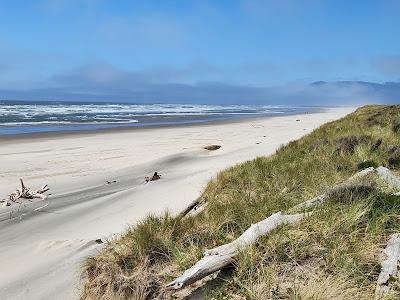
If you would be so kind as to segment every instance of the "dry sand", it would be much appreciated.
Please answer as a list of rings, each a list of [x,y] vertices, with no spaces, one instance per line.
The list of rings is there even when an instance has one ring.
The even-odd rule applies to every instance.
[[[281,145],[304,135],[326,122],[340,118],[354,110],[353,108],[334,108],[321,113],[276,117],[221,124],[178,127],[75,134],[71,135],[57,134],[18,139],[0,139],[0,199],[11,192],[19,185],[18,178],[23,176],[27,186],[38,188],[45,183],[49,184],[51,191],[47,207],[34,211],[38,204],[33,204],[13,213],[15,217],[10,220],[10,208],[0,208],[0,299],[78,299],[80,265],[85,257],[98,251],[102,246],[93,241],[99,238],[105,239],[122,232],[128,226],[150,213],[157,213],[167,210],[176,213],[199,195],[209,179],[222,169],[259,156],[270,155]],[[144,176],[150,175],[157,170],[162,176],[161,180],[144,184]],[[222,145],[220,150],[208,151],[201,148],[211,144]],[[106,181],[118,181],[108,185]]]

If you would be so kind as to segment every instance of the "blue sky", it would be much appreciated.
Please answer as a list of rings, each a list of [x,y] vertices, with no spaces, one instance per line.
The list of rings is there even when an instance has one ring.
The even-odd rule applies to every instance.
[[[322,103],[327,100],[335,102],[395,102],[400,93],[400,1],[340,1],[249,0],[227,1],[148,1],[66,0],[8,1],[0,0],[0,99],[10,98],[40,100],[88,100],[150,102],[247,102],[268,103],[277,102]],[[315,85],[314,81],[323,81],[327,83]]]

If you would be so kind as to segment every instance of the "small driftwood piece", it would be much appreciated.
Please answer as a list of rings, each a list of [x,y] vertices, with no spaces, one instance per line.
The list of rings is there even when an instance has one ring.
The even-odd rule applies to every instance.
[[[391,281],[399,281],[398,270],[398,263],[400,260],[400,234],[396,233],[391,236],[386,247],[382,252],[380,257],[381,267],[381,272],[379,275],[375,292],[375,299],[379,299],[383,298],[388,295],[391,285]]]
[[[16,203],[21,203],[17,200],[22,199],[37,199],[44,200],[48,197],[45,193],[49,190],[49,188],[47,184],[41,187],[39,190],[35,191],[30,191],[30,188],[27,188],[24,183],[21,177],[20,179],[21,187],[19,188],[8,196],[8,199],[2,200],[3,204],[2,206],[11,206],[11,204]]]
[[[146,183],[151,181],[155,181],[161,179],[161,176],[163,175],[161,175],[156,172],[152,175],[154,176],[149,177],[145,177],[145,181]]]
[[[283,215],[280,211],[259,222],[250,226],[240,237],[230,243],[220,246],[210,250],[206,250],[202,259],[189,269],[184,272],[181,276],[177,278],[166,286],[167,289],[179,289],[185,286],[203,278],[233,263],[234,257],[238,254],[240,250],[254,243],[258,238],[267,234],[281,225],[293,223],[299,221],[309,214],[303,214]]]
[[[196,199],[187,206],[178,216],[179,220],[180,219],[184,217],[188,214],[193,210],[196,210],[202,203],[207,201],[208,200],[204,197],[199,197]]]
[[[221,145],[207,145],[209,146],[205,146],[204,149],[206,150],[213,151],[217,150],[221,148]]]

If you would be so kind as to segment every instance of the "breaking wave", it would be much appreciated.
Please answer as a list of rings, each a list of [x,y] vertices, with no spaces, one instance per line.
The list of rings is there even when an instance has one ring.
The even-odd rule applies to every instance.
[[[195,123],[218,120],[255,116],[289,114],[300,112],[311,111],[311,108],[276,105],[209,105],[187,104],[135,104],[101,103],[51,102],[9,101],[0,101],[0,134],[13,134],[46,131],[81,130],[86,130],[122,126],[142,126]]]

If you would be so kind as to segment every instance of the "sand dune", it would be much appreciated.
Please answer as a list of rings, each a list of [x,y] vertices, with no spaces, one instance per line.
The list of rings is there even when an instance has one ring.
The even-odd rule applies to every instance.
[[[165,211],[178,212],[199,195],[209,179],[224,168],[259,156],[272,154],[281,144],[298,138],[324,123],[339,118],[352,111],[352,108],[336,108],[322,113],[251,120],[227,124],[202,125],[183,127],[149,129],[28,138],[0,141],[0,196],[7,195],[17,187],[19,177],[23,177],[27,185],[37,188],[47,182],[52,190],[48,206],[35,211],[39,204],[32,204],[13,214],[13,219],[9,217],[9,207],[0,211],[0,296],[5,299],[76,299],[79,294],[79,267],[85,257],[99,250],[103,246],[94,241],[99,238],[105,240],[120,232],[147,214]],[[151,175],[155,170],[162,174],[162,179],[155,182],[144,183],[144,176]],[[211,144],[223,145],[220,149],[212,152],[202,148]],[[112,185],[105,182],[116,180]]]

